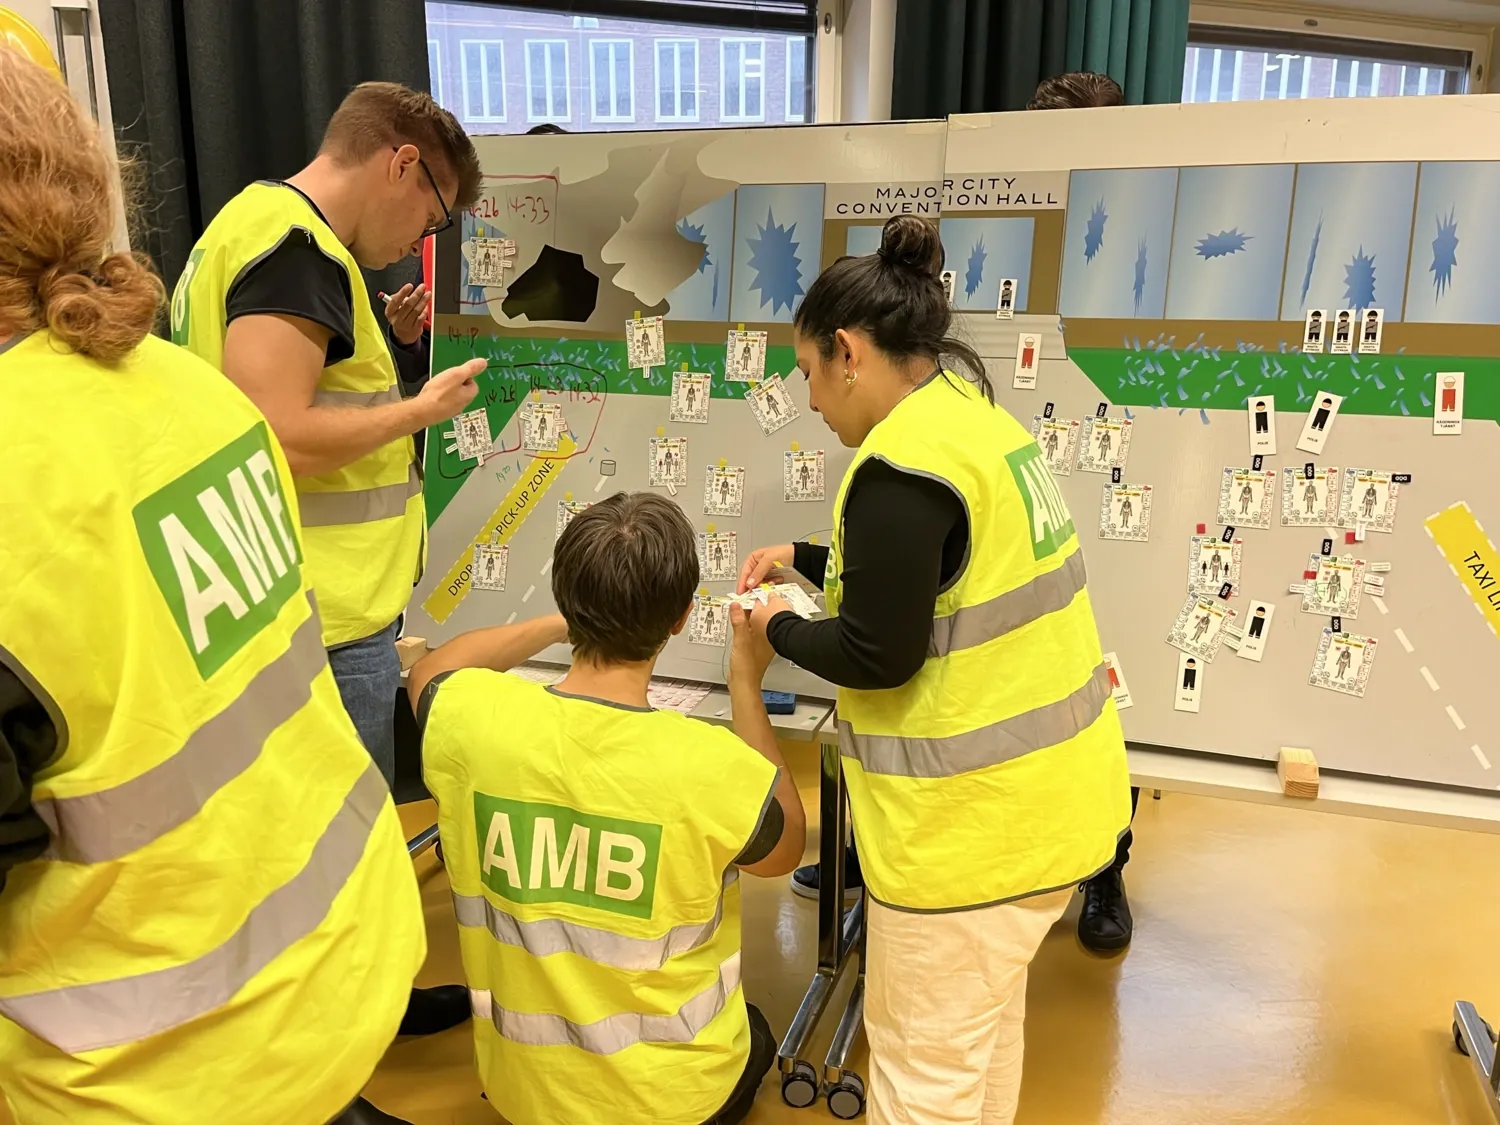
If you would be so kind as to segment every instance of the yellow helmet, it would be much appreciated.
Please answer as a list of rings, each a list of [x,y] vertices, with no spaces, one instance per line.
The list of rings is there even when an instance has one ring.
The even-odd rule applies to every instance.
[[[62,76],[51,48],[40,32],[30,23],[10,8],[0,7],[0,46],[9,47],[50,72],[61,81]]]

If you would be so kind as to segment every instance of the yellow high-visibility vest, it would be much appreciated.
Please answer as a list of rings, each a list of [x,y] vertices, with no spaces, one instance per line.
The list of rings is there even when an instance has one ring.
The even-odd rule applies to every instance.
[[[421,474],[411,436],[392,441],[337,471],[296,480],[305,535],[309,581],[318,595],[326,645],[330,647],[371,636],[390,625],[403,611],[424,565],[425,525]],[[294,228],[308,232],[327,256],[345,268],[353,301],[354,355],[322,369],[313,403],[359,409],[401,400],[400,385],[385,334],[374,312],[357,261],[300,193],[282,184],[256,183],[243,190],[218,213],[196,244],[172,297],[171,316],[172,339],[222,371],[228,292],[245,267],[274,248]]]
[[[989,403],[974,384],[945,371],[912,392],[866,436],[839,489],[824,591],[830,614],[839,611],[844,502],[858,466],[871,456],[948,485],[963,503],[969,523],[970,549],[959,576],[938,596],[927,658],[915,677],[899,689],[838,691],[838,734],[864,880],[874,898],[898,910],[941,912],[991,905],[1070,886],[1108,866],[1131,813],[1122,733],[1085,584],[1084,562],[1070,514],[1034,440],[1007,412]]]
[[[503,673],[471,668],[441,683],[427,719],[423,747],[425,783],[439,804],[439,827],[458,920],[463,964],[471,992],[480,1073],[488,1098],[507,1119],[529,1125],[699,1125],[727,1103],[747,1063],[750,1032],[740,981],[740,896],[734,859],[749,844],[773,795],[778,770],[729,732],[671,712],[649,712],[565,695]]]
[[[9,579],[0,607],[0,655],[50,711],[61,749],[33,778],[32,806],[51,831],[47,853],[11,870],[0,898],[0,1091],[18,1125],[204,1125],[322,1125],[356,1097],[395,1035],[426,946],[418,892],[389,790],[353,731],[327,663],[316,605],[303,576],[296,498],[282,453],[262,416],[240,392],[192,355],[152,337],[112,368],[73,353],[43,331],[0,353],[0,467],[18,487],[0,499],[0,569]]]

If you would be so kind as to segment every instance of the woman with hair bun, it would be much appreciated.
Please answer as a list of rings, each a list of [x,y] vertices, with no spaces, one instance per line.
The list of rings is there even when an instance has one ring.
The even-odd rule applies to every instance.
[[[0,45],[0,453],[0,571],[8,582],[0,604],[0,1104],[26,1125],[375,1123],[396,1122],[357,1096],[396,1034],[426,943],[417,888],[387,785],[359,742],[328,669],[312,592],[304,580],[296,495],[282,450],[249,400],[202,361],[149,334],[164,306],[164,288],[147,261],[109,246],[120,185],[96,129],[58,79]]]
[[[799,543],[756,550],[741,571],[742,592],[787,563],[824,586],[829,618],[806,622],[774,599],[751,616],[781,656],[838,685],[839,742],[869,905],[865,1021],[870,1047],[871,1123],[1010,1123],[1020,1085],[1026,970],[1044,935],[1062,914],[1074,887],[1110,863],[1130,813],[1123,735],[1111,694],[1072,520],[1033,437],[994,401],[979,355],[949,334],[953,314],[941,284],[942,246],[934,223],[903,215],[887,222],[877,254],[835,262],[812,285],[794,317],[794,341],[812,405],[844,444],[858,451],[837,495],[832,547]]]

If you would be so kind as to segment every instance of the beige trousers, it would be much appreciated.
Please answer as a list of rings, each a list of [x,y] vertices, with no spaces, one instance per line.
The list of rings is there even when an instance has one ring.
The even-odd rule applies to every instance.
[[[1070,888],[1002,905],[958,913],[912,914],[868,903],[865,1024],[869,1046],[869,1122],[876,1125],[1012,1125],[1016,1111],[1022,1075],[1023,1027],[1028,966],[1049,929],[1060,918],[1074,890]]]

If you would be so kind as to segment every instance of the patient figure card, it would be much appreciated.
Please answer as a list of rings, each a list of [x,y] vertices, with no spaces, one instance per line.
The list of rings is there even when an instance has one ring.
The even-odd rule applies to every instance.
[[[1248,467],[1226,467],[1222,470],[1217,518],[1220,524],[1265,529],[1272,527],[1272,512],[1278,498],[1276,473],[1271,470],[1256,471]]]
[[[1125,468],[1133,425],[1132,420],[1093,416],[1082,420],[1077,467],[1084,472],[1109,473],[1115,468]]]
[[[738,578],[739,566],[735,531],[721,532],[701,532],[698,536],[698,553],[703,581],[730,581]]]
[[[705,471],[704,514],[741,517],[745,472],[744,467],[732,466],[710,466]]]
[[[799,411],[787,390],[780,375],[774,374],[767,379],[747,388],[744,395],[765,434],[769,435],[799,418]]]
[[[653,486],[682,486],[687,484],[687,439],[682,437],[656,437],[650,439],[649,484]]]
[[[1188,588],[1190,592],[1208,596],[1218,591],[1224,583],[1230,583],[1236,592],[1240,583],[1243,540],[1235,536],[1227,541],[1218,536],[1206,535],[1195,535],[1190,538],[1188,565]]]
[[[588,502],[565,500],[559,501],[555,524],[555,538],[559,537],[576,516],[591,506]]]
[[[1180,610],[1167,638],[1167,643],[1187,654],[1203,661],[1211,663],[1221,647],[1227,627],[1235,622],[1237,615],[1235,610],[1216,598],[1194,595],[1189,595]]]
[[[709,374],[681,371],[674,373],[670,411],[670,420],[674,422],[691,423],[707,423],[709,419],[709,407],[711,378]]]
[[[1105,484],[1103,488],[1103,498],[1100,515],[1099,538],[1144,542],[1149,540],[1153,491],[1151,485]]]
[[[825,453],[821,450],[787,450],[784,454],[784,500],[789,502],[820,501],[825,499],[824,471],[825,467]]]
[[[662,366],[666,363],[664,329],[664,319],[660,315],[627,321],[625,328],[627,346],[628,366],[632,369],[646,369]]]
[[[1344,471],[1340,510],[1339,526],[1388,533],[1393,531],[1397,505],[1401,485],[1397,475],[1387,471],[1362,468],[1348,468]]]
[[[689,643],[722,647],[727,641],[729,621],[729,599],[722,596],[698,595],[694,600],[694,607],[688,630]]]
[[[492,442],[486,409],[481,408],[458,415],[454,420],[454,428],[458,455],[461,460],[477,459],[481,461],[491,451]]]
[[[731,330],[728,334],[726,349],[726,380],[734,382],[758,382],[765,378],[767,335],[766,331]]]
[[[1050,418],[1040,414],[1034,416],[1031,432],[1041,449],[1049,469],[1057,476],[1070,476],[1082,423],[1073,419]]]
[[[475,545],[471,573],[472,588],[476,590],[503,592],[506,587],[508,563],[508,546],[479,543]]]
[[[1335,632],[1326,626],[1322,632],[1309,678],[1310,685],[1361,698],[1365,695],[1378,644],[1375,638],[1347,632]]]
[[[532,402],[522,417],[523,435],[523,448],[530,451],[547,452],[557,451],[565,425],[560,404]]]
[[[1367,562],[1352,555],[1338,556],[1311,554],[1306,572],[1314,577],[1304,577],[1305,590],[1300,607],[1302,612],[1325,616],[1336,616],[1354,619],[1358,615],[1362,588]]]
[[[1310,462],[1301,466],[1284,466],[1282,470],[1282,507],[1281,522],[1283,526],[1329,527],[1337,522],[1339,496],[1339,469],[1332,467],[1319,468]]]

